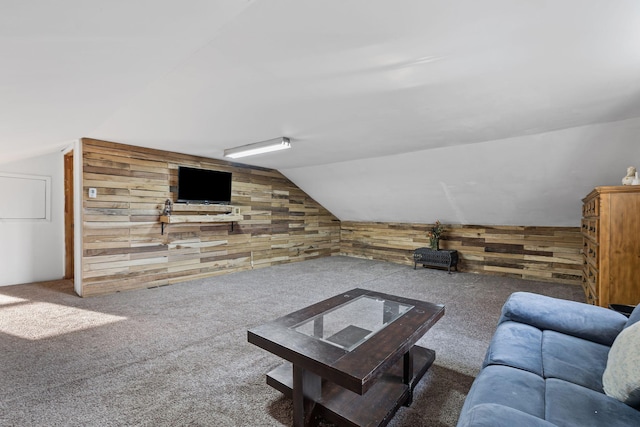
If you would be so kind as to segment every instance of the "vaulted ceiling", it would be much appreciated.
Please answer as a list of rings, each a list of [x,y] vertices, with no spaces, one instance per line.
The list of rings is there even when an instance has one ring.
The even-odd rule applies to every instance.
[[[278,169],[341,219],[352,220],[465,223],[531,225],[579,225],[580,199],[595,185],[618,185],[628,165],[640,166],[640,2],[633,0],[466,0],[450,1],[402,0],[262,0],[30,1],[6,0],[0,3],[0,164],[60,149],[83,136],[222,159],[223,149],[280,136],[291,137],[292,150],[247,158],[244,163]]]

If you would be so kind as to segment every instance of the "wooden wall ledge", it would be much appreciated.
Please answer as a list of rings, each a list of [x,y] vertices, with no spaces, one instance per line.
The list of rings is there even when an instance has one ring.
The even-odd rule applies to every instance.
[[[225,205],[189,204],[173,204],[173,213],[170,215],[160,215],[160,221],[162,224],[162,229],[161,233],[164,234],[165,224],[188,223],[203,223],[226,222],[230,222],[233,230],[233,223],[242,220],[243,216],[240,212],[239,206]],[[211,213],[209,212],[223,212],[221,213]]]

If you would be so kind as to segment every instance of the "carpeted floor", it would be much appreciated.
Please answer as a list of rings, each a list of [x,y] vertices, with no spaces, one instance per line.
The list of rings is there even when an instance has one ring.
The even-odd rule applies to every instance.
[[[247,343],[246,330],[341,292],[358,287],[444,304],[447,314],[418,342],[437,351],[436,362],[415,390],[413,405],[401,408],[389,426],[455,426],[464,398],[481,363],[504,302],[513,291],[525,290],[568,299],[584,300],[580,287],[442,271],[346,257],[333,257],[277,266],[162,287],[85,299],[74,296],[70,282],[0,287],[0,426],[287,426],[291,424],[291,402],[266,384],[264,374],[281,363],[278,357]]]

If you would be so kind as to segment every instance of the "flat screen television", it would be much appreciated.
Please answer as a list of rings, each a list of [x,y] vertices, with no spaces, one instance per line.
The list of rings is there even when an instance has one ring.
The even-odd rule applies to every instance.
[[[183,203],[223,204],[229,204],[231,201],[231,192],[232,174],[228,172],[200,169],[187,167],[179,167],[178,172],[178,194],[177,201]]]

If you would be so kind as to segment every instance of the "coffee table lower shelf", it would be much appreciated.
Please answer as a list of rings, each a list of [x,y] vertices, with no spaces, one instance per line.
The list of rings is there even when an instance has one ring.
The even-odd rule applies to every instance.
[[[322,397],[317,400],[313,410],[312,416],[320,416],[339,425],[354,426],[385,426],[391,419],[400,406],[411,404],[413,389],[434,362],[435,358],[435,351],[416,345],[411,348],[413,363],[413,377],[409,385],[402,383],[403,371],[403,360],[401,359],[374,384],[363,396],[334,384],[326,380],[322,379]],[[276,389],[288,397],[292,398],[293,369],[291,363],[286,362],[267,374],[267,384]]]

